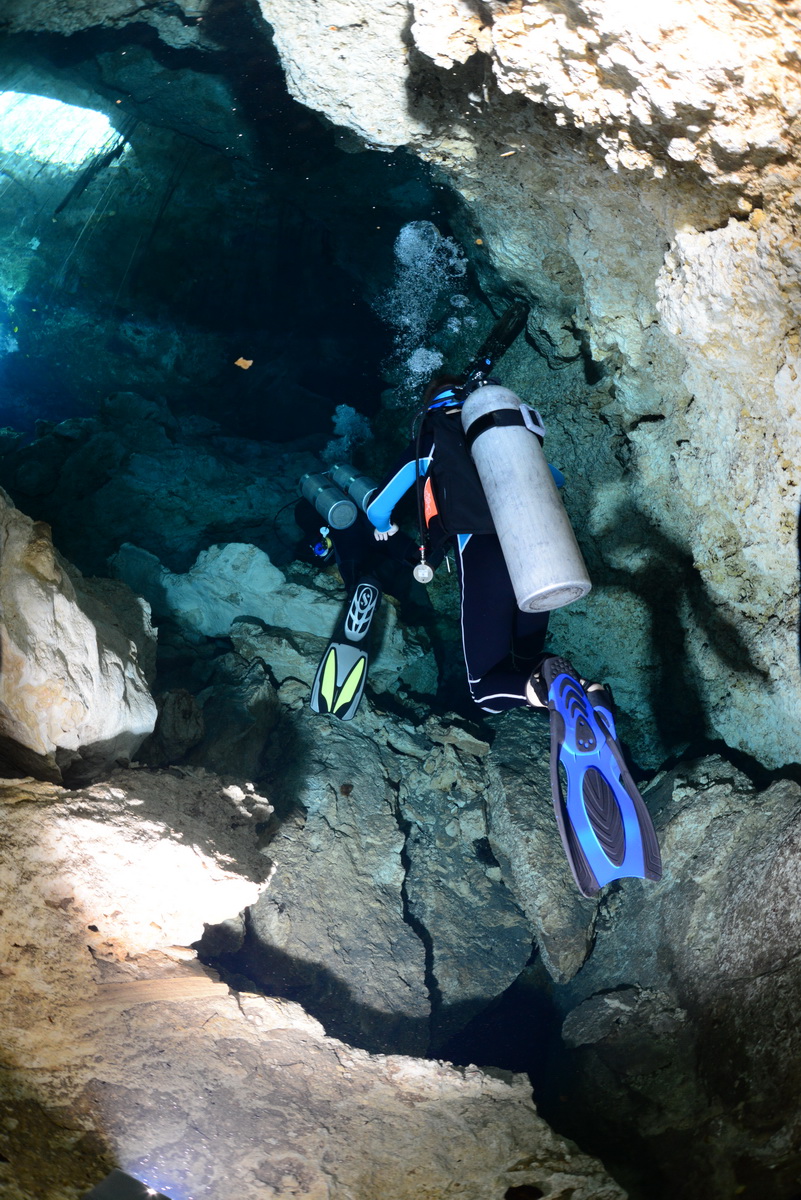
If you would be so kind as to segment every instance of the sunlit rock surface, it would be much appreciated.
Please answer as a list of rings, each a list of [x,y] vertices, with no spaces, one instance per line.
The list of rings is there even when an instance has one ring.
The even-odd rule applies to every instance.
[[[129,760],[155,725],[156,707],[147,685],[155,664],[155,638],[147,606],[124,586],[109,580],[86,579],[53,548],[49,527],[28,517],[13,507],[7,494],[0,491],[0,651],[3,659],[0,675],[0,740],[6,764],[58,782],[65,776],[90,777],[108,770],[119,760]]]
[[[3,910],[0,998],[4,1029],[0,1102],[7,1118],[0,1126],[0,1177],[9,1200],[74,1200],[116,1165],[166,1193],[222,1200],[233,1191],[244,1200],[294,1196],[308,1200],[372,1200],[381,1194],[402,1200],[451,1195],[456,1185],[466,1200],[502,1200],[510,1187],[589,1200],[623,1200],[624,1194],[597,1163],[551,1131],[535,1112],[527,1078],[402,1057],[374,1057],[332,1039],[295,1003],[234,993],[195,963],[187,944],[201,933],[204,916],[214,920],[254,898],[266,878],[268,863],[257,851],[254,826],[269,810],[263,797],[200,772],[154,775],[142,770],[117,774],[106,784],[75,792],[23,781],[0,788],[0,820],[7,857],[0,876]]]
[[[163,567],[155,556],[125,543],[112,561],[116,574],[143,595],[151,597],[157,617],[170,618],[191,633],[209,637],[227,636],[236,617],[249,616],[267,625],[285,627],[308,633],[318,633],[334,627],[340,606],[322,593],[287,585],[284,574],[271,563],[268,555],[254,546],[241,543],[211,546],[201,554],[186,575],[176,574]]]
[[[432,3],[365,5],[362,0],[305,5],[298,0],[262,0],[294,95],[374,145],[408,145],[442,170],[469,203],[493,266],[536,302],[529,327],[555,367],[578,353],[580,332],[608,375],[595,396],[547,413],[572,488],[565,498],[590,559],[597,590],[582,612],[555,623],[566,648],[589,654],[586,672],[624,674],[614,648],[634,616],[632,635],[651,644],[633,713],[644,726],[666,696],[657,725],[638,748],[655,763],[669,746],[703,735],[721,738],[772,766],[798,760],[797,563],[795,533],[800,449],[795,411],[798,367],[799,196],[797,107],[800,84],[794,56],[801,19],[795,7],[772,2],[755,12],[721,0],[702,11],[688,1],[660,11],[600,2],[568,5]],[[683,699],[691,715],[684,728],[670,728],[664,713]],[[537,399],[537,381],[521,378],[515,384]]]

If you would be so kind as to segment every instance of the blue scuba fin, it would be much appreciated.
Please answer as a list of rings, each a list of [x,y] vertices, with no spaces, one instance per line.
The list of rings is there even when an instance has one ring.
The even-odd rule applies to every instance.
[[[651,818],[627,767],[617,740],[610,692],[599,688],[597,695],[588,695],[570,662],[554,655],[545,659],[540,672],[548,694],[551,734],[551,782],[556,819],[565,852],[578,889],[589,898],[614,879],[633,876],[658,881],[662,875],[661,854]]]
[[[373,618],[379,606],[382,594],[376,580],[366,577],[359,581],[342,618],[321,660],[312,687],[310,706],[315,713],[332,715],[344,720],[351,720],[355,715],[362,697],[367,677],[369,662],[369,636]]]

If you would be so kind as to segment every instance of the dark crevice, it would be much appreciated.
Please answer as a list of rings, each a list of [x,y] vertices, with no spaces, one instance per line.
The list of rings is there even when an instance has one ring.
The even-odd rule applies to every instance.
[[[553,985],[534,947],[528,963],[508,988],[489,1003],[445,1043],[437,1047],[437,1057],[462,1066],[473,1064],[481,1068],[495,1068],[529,1076],[538,1108],[552,1108],[560,1086],[553,1063],[562,1052],[561,1025],[564,1015],[553,1001]]]
[[[410,927],[420,940],[423,946],[425,955],[424,980],[429,996],[431,1012],[430,1019],[430,1029],[434,1028],[443,1005],[442,994],[434,970],[434,948],[432,935],[423,923],[412,911],[407,886],[411,863],[407,845],[414,829],[412,823],[405,819],[401,811],[400,803],[397,798],[394,807],[394,815],[399,829],[404,835],[404,844],[399,855],[404,869],[404,879],[401,889],[404,922]]]
[[[645,414],[637,418],[629,427],[628,432],[631,433],[638,429],[641,425],[648,424],[658,424],[666,420],[666,414],[660,413],[654,414]]]
[[[497,867],[500,865],[493,852],[488,838],[484,837],[474,841],[473,846],[477,859],[482,865],[490,867]]]
[[[700,738],[693,741],[680,752],[668,758],[659,768],[659,773],[678,770],[682,767],[713,756],[718,757],[740,771],[758,791],[763,791],[775,783],[785,780],[801,786],[801,763],[791,763],[775,769],[768,768],[753,756],[730,746],[721,739]],[[648,773],[652,777],[657,772],[653,771]]]

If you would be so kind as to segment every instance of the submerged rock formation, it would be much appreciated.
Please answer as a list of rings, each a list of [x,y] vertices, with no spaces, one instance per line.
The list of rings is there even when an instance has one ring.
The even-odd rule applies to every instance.
[[[798,784],[783,779],[761,792],[730,765],[711,757],[664,778],[650,793],[665,856],[666,876],[647,905],[629,887],[608,898],[598,916],[593,951],[580,975],[553,995],[565,1019],[562,1031],[568,1049],[557,1068],[572,1100],[556,1123],[574,1136],[593,1125],[591,1144],[610,1164],[637,1163],[656,1193],[684,1197],[741,1195],[781,1200],[796,1194],[799,1117],[799,1053],[796,1014],[801,994],[801,982],[796,949],[801,906],[797,866],[801,795]],[[598,1095],[604,1095],[604,1114],[599,1113]]]
[[[520,975],[546,1002],[565,1042],[552,1033],[545,1058],[530,1062],[536,1102],[555,1126],[598,1154],[636,1197],[759,1195],[786,1200],[796,1162],[797,1076],[794,1012],[801,998],[793,935],[801,905],[793,873],[800,805],[798,785],[784,780],[762,790],[729,764],[711,757],[675,770],[646,789],[666,861],[663,882],[622,881],[591,902],[575,895],[558,839],[548,792],[548,725],[527,712],[498,720],[491,746],[456,718],[413,725],[366,701],[352,724],[323,721],[307,712],[304,688],[289,676],[277,691],[282,713],[266,768],[279,821],[263,832],[274,875],[243,923],[207,929],[199,950],[238,987],[256,985],[304,1004],[334,1036],[375,1051],[401,1045],[408,1053],[466,1053],[486,1067],[497,1062],[477,1031],[465,1042],[464,1028],[496,1019],[526,1042],[543,1013],[525,990],[516,1008],[500,997]],[[717,1132],[714,1154],[705,1144],[710,1127]]]
[[[243,1199],[392,1196],[404,1200],[447,1195],[456,1184],[468,1200],[549,1194],[583,1200],[623,1200],[624,1194],[597,1163],[554,1134],[535,1112],[526,1078],[395,1056],[372,1056],[333,1039],[295,1003],[235,993],[191,962],[190,942],[201,934],[203,915],[216,919],[254,898],[269,871],[253,832],[270,807],[253,789],[231,787],[204,772],[151,773],[143,770],[115,774],[109,782],[77,793],[25,781],[0,787],[0,822],[8,859],[0,877],[3,909],[0,991],[4,1035],[0,1089],[0,1177],[9,1200],[66,1200],[84,1192],[116,1164],[158,1190],[219,1200],[233,1191]]]
[[[259,5],[10,2],[0,16],[11,43],[4,84],[104,111],[111,140],[86,166],[31,158],[8,164],[0,211],[14,228],[0,272],[0,352],[16,420],[36,434],[0,430],[0,478],[24,513],[2,510],[3,733],[19,768],[54,782],[7,784],[0,808],[9,855],[0,871],[5,919],[0,974],[4,1021],[0,1174],[12,1200],[68,1200],[117,1162],[151,1182],[209,1196],[343,1197],[466,1195],[485,1200],[622,1195],[600,1168],[544,1127],[522,1078],[397,1055],[430,1054],[497,1067],[496,1047],[481,1040],[494,1021],[528,1035],[537,1015],[554,1034],[529,1063],[537,1101],[555,1128],[601,1156],[636,1197],[789,1200],[797,1193],[797,785],[752,781],[719,758],[683,764],[648,788],[667,868],[661,885],[627,881],[589,902],[575,896],[549,807],[547,724],[525,712],[475,726],[429,702],[439,680],[428,642],[390,602],[365,704],[351,725],[311,717],[308,685],[342,598],[338,580],[298,564],[289,508],[299,474],[318,466],[337,399],[373,412],[382,337],[366,303],[390,287],[391,247],[400,223],[436,217],[459,239],[440,238],[464,282],[445,272],[437,321],[420,322],[420,370],[460,366],[511,291],[532,302],[527,334],[503,360],[504,381],[545,410],[549,456],[569,475],[565,496],[596,585],[589,599],[553,616],[552,642],[614,688],[635,757],[654,768],[694,739],[718,738],[772,768],[799,760],[797,605],[799,18],[796,4],[677,1],[667,10],[594,2],[261,0]],[[140,749],[143,767],[83,786],[132,754],[155,722],[148,609],[117,582],[87,580],[57,555],[43,521],[61,552],[88,574],[116,571],[151,603],[159,628],[158,727]],[[325,132],[278,96],[261,12],[272,25],[292,93],[337,127]],[[395,388],[366,451],[380,468],[407,428]],[[320,312],[359,303],[359,336],[322,329]],[[439,578],[425,621],[453,613],[455,589]],[[432,166],[434,184],[392,152],[407,147]],[[443,182],[462,196],[462,209],[439,207]],[[199,968],[192,945],[237,991]]]
[[[155,726],[156,708],[147,684],[155,669],[155,637],[147,605],[122,584],[106,579],[86,579],[53,548],[49,527],[31,519],[13,507],[7,494],[0,490],[0,745],[5,764],[53,781],[97,777],[122,760],[129,760]]]
[[[270,887],[251,910],[242,942],[219,953],[204,947],[208,957],[246,975],[267,990],[301,1001],[336,1036],[372,1051],[436,1052],[515,980],[531,956],[533,934],[489,849],[484,760],[490,747],[459,724],[444,725],[433,719],[417,728],[367,704],[353,723],[328,722],[312,715],[290,679],[277,694],[291,705],[276,736],[279,744],[293,748],[289,762],[272,756],[277,809],[289,814],[267,849],[277,868]]]

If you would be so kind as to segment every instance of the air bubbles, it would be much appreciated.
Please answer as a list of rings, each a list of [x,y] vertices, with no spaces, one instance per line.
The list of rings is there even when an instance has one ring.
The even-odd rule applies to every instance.
[[[462,310],[469,305],[468,299],[458,290],[466,276],[467,261],[462,249],[454,239],[442,235],[434,222],[421,220],[408,223],[400,230],[394,245],[396,268],[394,283],[378,300],[375,306],[379,314],[395,331],[395,359],[402,373],[397,403],[404,403],[408,391],[418,388],[443,362],[443,354],[424,345],[436,327],[448,318],[448,306]]]

